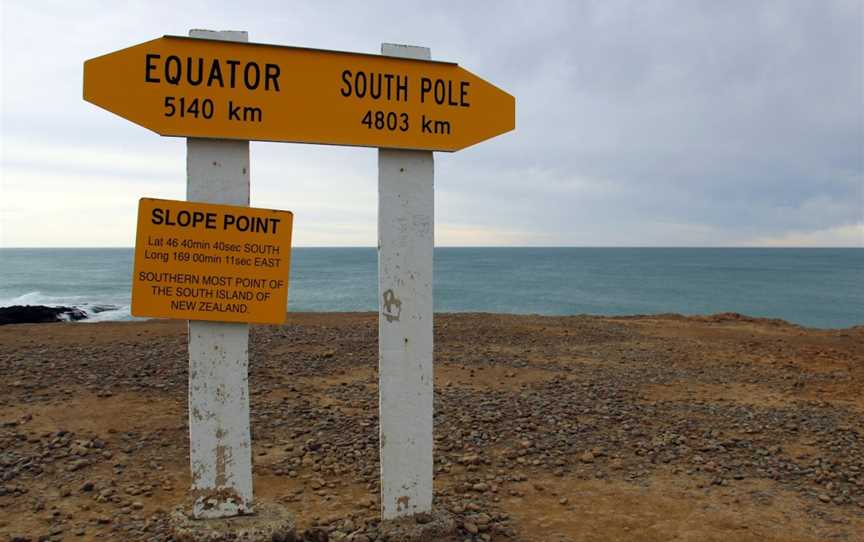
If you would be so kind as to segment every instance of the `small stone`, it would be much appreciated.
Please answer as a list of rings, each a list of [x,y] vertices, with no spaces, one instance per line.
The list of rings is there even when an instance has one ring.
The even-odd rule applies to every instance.
[[[91,481],[86,481],[81,487],[81,491],[84,492],[89,492],[93,490],[94,488],[94,483]]]
[[[567,497],[563,497],[559,500],[559,504],[562,505],[567,505],[569,501]]]
[[[469,454],[462,457],[460,461],[464,464],[469,465],[475,465],[479,464],[479,456],[475,454]]]
[[[586,451],[579,458],[581,462],[586,463],[593,463],[594,461],[594,455],[591,451]]]
[[[470,521],[467,521],[463,523],[463,527],[464,527],[466,531],[472,535],[474,535],[478,534],[479,530],[478,526],[474,523]]]
[[[828,503],[832,500],[831,499],[827,494],[820,494],[818,497],[820,501],[821,501],[824,503]]]
[[[79,470],[89,465],[89,461],[85,459],[80,459],[75,461],[74,461],[67,466],[67,471],[72,472]]]
[[[329,542],[329,536],[327,531],[323,529],[319,528],[309,528],[304,531],[303,536],[303,541],[314,542]]]

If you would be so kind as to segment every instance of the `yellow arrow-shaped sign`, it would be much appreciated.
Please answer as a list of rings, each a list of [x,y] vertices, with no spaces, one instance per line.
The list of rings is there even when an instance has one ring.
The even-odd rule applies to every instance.
[[[84,62],[84,99],[162,135],[173,136],[295,142],[448,151],[458,150],[515,129],[515,98],[455,64],[363,54],[170,36],[166,36]]]

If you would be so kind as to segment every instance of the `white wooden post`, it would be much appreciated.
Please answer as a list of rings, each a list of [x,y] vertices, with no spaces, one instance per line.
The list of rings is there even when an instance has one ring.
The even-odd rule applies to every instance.
[[[252,512],[252,498],[251,445],[248,382],[248,324],[201,321],[189,321],[189,415],[192,494],[194,498],[193,513],[194,518],[219,518]],[[240,141],[187,138],[187,201],[249,206],[250,198],[250,162],[248,141]],[[189,36],[230,41],[249,41],[247,32],[191,30]]]
[[[379,149],[378,267],[379,281],[379,390],[381,497],[381,513],[384,520],[431,511],[433,492],[433,325],[434,167],[432,152],[385,149]],[[383,44],[381,54],[429,60],[431,56],[429,48]]]

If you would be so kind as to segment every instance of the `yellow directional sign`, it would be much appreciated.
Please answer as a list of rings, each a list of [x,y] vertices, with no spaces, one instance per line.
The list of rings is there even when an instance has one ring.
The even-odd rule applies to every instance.
[[[139,202],[139,208],[132,287],[131,311],[134,316],[234,322],[283,323],[286,318],[293,214],[289,212],[234,206],[143,198]]]
[[[455,64],[372,55],[182,37],[166,36],[84,62],[84,99],[162,135],[192,137],[296,142],[449,151],[458,150],[515,129],[515,98]]]

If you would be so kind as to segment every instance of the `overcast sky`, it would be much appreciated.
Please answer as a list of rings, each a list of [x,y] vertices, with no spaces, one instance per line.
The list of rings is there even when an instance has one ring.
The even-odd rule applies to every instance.
[[[864,246],[864,12],[861,1],[666,1],[398,2],[74,1],[0,0],[2,183],[0,190],[0,246],[133,246],[137,200],[141,197],[185,198],[185,140],[161,137],[82,100],[82,67],[84,60],[167,34],[186,34],[190,28],[248,30],[251,41],[375,53],[383,41],[429,46],[435,59],[454,61],[517,97],[517,130],[457,153],[436,153],[436,245],[643,246]],[[376,245],[377,150],[254,142],[252,146],[252,206],[294,210],[296,246],[372,246]]]

